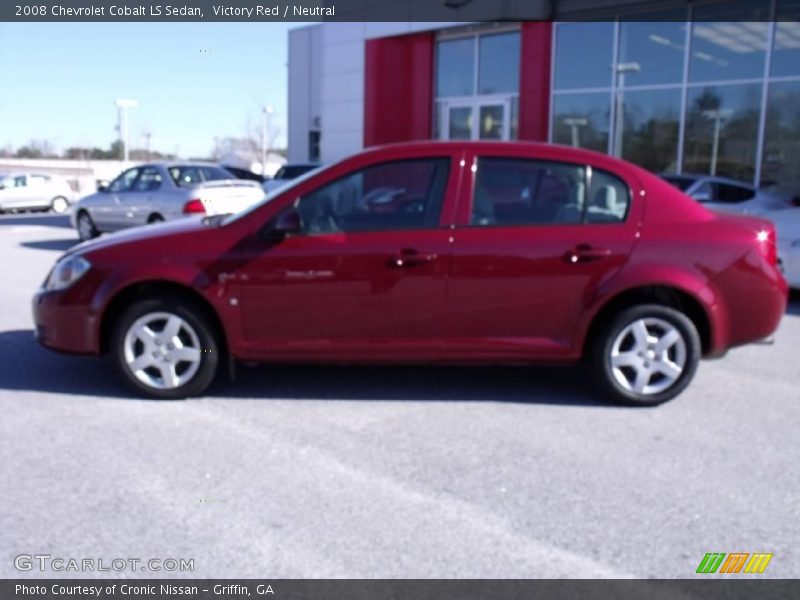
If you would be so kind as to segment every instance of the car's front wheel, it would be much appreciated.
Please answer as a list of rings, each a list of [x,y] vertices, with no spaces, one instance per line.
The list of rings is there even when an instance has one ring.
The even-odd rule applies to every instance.
[[[694,376],[701,356],[701,345],[696,326],[684,314],[670,307],[659,305],[641,305],[628,308],[617,314],[595,337],[590,352],[590,361],[597,383],[607,396],[619,403],[642,406],[655,406],[674,398],[686,388]]]
[[[217,342],[207,319],[201,310],[178,299],[149,299],[137,302],[128,307],[117,321],[111,336],[111,351],[117,368],[128,385],[139,394],[158,399],[179,399],[202,394],[214,379],[219,361]]]
[[[86,241],[97,237],[99,233],[90,215],[84,210],[79,213],[77,217],[77,229],[79,237],[81,241]]]

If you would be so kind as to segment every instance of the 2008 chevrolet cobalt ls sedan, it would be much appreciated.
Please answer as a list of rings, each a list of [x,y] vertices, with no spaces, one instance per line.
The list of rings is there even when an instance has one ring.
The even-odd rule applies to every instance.
[[[110,354],[123,379],[139,394],[166,400],[202,394],[224,360],[329,362],[572,363],[585,359],[601,390],[608,398],[628,404],[655,405],[675,397],[690,384],[702,356],[720,355],[733,346],[763,339],[775,332],[787,303],[787,285],[776,267],[775,234],[770,222],[750,217],[716,215],[659,178],[631,164],[589,151],[534,143],[424,142],[375,148],[298,179],[242,213],[131,230],[76,246],[59,259],[33,301],[37,336],[44,346],[71,353]]]

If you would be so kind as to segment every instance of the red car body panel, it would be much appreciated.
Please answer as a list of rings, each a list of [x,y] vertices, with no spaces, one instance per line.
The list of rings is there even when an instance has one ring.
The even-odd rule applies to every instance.
[[[498,362],[576,361],[582,355],[587,333],[600,310],[621,294],[643,287],[666,286],[687,294],[701,306],[709,322],[708,354],[717,354],[731,346],[757,340],[774,333],[785,310],[788,287],[769,258],[771,227],[765,220],[717,216],[649,172],[601,154],[566,147],[529,143],[422,142],[374,148],[307,177],[227,225],[207,226],[197,218],[117,233],[73,248],[68,254],[81,253],[93,267],[71,287],[59,292],[40,291],[33,300],[37,334],[43,345],[67,352],[98,354],[103,350],[103,321],[114,299],[131,287],[150,282],[170,283],[202,296],[220,320],[230,353],[238,359],[279,361]],[[276,242],[260,234],[273,217],[304,194],[369,164],[425,157],[448,157],[451,164],[438,227],[417,230],[297,235]],[[535,158],[584,165],[614,173],[630,188],[632,201],[624,223],[522,226],[469,226],[477,156]],[[570,262],[574,253],[587,253],[588,259]],[[413,262],[412,267],[397,267],[397,260]]]

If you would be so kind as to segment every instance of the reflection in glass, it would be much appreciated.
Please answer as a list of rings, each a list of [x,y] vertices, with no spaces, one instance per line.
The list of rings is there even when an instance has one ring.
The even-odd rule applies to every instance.
[[[767,40],[769,25],[766,21],[769,17],[769,2],[753,3],[747,0],[741,0],[706,6],[697,6],[693,12],[695,20],[692,26],[692,33],[689,80],[694,81],[709,81],[754,78],[763,76]]]
[[[438,97],[474,95],[475,91],[474,86],[474,66],[475,38],[471,37],[457,40],[442,41],[437,44],[437,72],[436,93]]]
[[[484,105],[480,107],[480,128],[479,135],[480,139],[503,139],[503,131],[504,105]]]
[[[621,142],[623,158],[654,172],[676,171],[681,96],[679,88],[664,90],[626,91],[622,97],[622,118],[617,119],[617,126],[621,131],[619,138]]]
[[[778,76],[800,75],[800,2],[796,0],[778,0],[776,10],[776,20],[772,61],[771,66],[771,75]]]
[[[710,86],[690,89],[687,100],[683,171],[725,176],[751,182],[754,177],[758,125],[760,109],[761,86],[756,83],[742,85]]]
[[[629,70],[624,79],[620,78],[620,85],[642,85],[672,83],[678,83],[682,80],[685,47],[686,23],[664,21],[666,22],[621,22],[620,27],[620,41],[618,65],[635,65],[639,68]],[[678,21],[685,12],[675,13],[673,20]]]
[[[454,107],[449,109],[449,139],[455,140],[460,139],[467,140],[472,138],[472,107]]]
[[[555,65],[555,89],[603,87],[608,87],[611,83],[611,71],[614,24],[610,22],[587,22],[585,23],[561,23],[557,25],[556,32]]]
[[[479,38],[479,71],[478,94],[517,93],[519,89],[520,36],[518,32],[484,35]]]
[[[766,185],[776,183],[784,190],[794,195],[800,194],[800,80],[791,82],[779,82],[771,84],[768,91],[765,143],[762,161],[761,184]]]
[[[608,93],[583,93],[579,94],[558,94],[553,97],[553,141],[557,143],[607,152],[608,148],[610,104],[610,98]]]
[[[516,96],[511,99],[510,116],[510,139],[514,140],[519,138],[519,98]]]

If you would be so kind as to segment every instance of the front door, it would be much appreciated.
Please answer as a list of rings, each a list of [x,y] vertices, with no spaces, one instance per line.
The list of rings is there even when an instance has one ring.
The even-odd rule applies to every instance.
[[[440,356],[444,326],[445,290],[449,262],[450,230],[440,222],[443,204],[452,202],[455,174],[449,157],[433,157],[380,163],[355,170],[302,195],[283,208],[271,222],[289,215],[300,222],[299,232],[277,240],[265,233],[245,251],[245,262],[236,275],[241,284],[243,324],[251,357],[264,360],[334,358],[339,361],[393,359],[426,360]]]
[[[445,349],[448,358],[462,360],[495,357],[499,359],[532,359],[574,355],[574,339],[587,302],[599,286],[623,266],[635,242],[638,219],[631,213],[631,187],[614,175],[582,165],[535,159],[482,156],[473,158],[474,183],[460,199],[467,211],[459,210],[459,223],[455,230],[447,303],[448,316]]]

